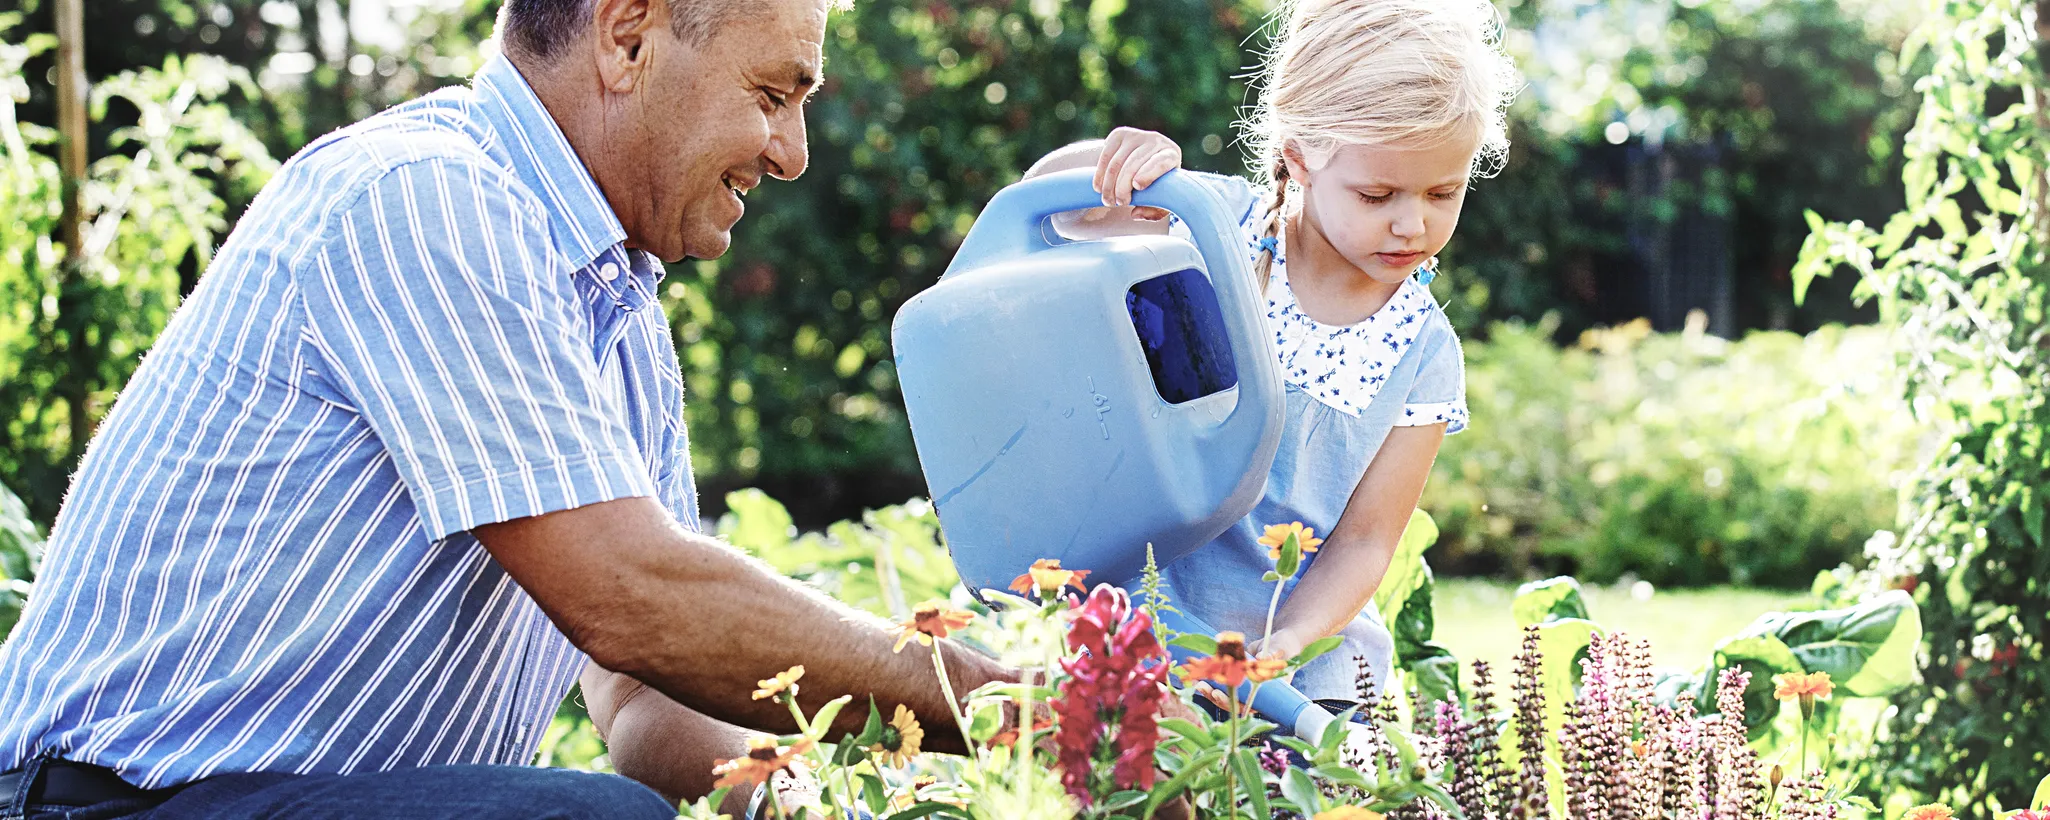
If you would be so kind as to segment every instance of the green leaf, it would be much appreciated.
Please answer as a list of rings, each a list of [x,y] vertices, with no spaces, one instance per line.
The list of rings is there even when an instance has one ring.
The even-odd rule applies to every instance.
[[[1190,758],[1182,769],[1174,774],[1165,782],[1157,785],[1151,792],[1145,805],[1142,817],[1150,818],[1162,804],[1177,797],[1186,790],[1190,781],[1205,773],[1223,754],[1223,750],[1214,747],[1203,750]]]
[[[1111,795],[1099,804],[1100,808],[1107,811],[1112,811],[1140,804],[1146,800],[1147,796],[1146,792],[1134,790],[1124,790]]]
[[[1701,686],[1701,696],[1708,702],[1698,704],[1703,711],[1713,709],[1717,680],[1720,670],[1733,667],[1740,668],[1751,674],[1743,698],[1743,721],[1754,740],[1770,729],[1772,720],[1778,714],[1778,704],[1773,695],[1775,688],[1774,675],[1801,672],[1804,668],[1801,661],[1785,643],[1772,634],[1729,638],[1720,643],[1715,652],[1715,660]]]
[[[1374,605],[1380,613],[1400,612],[1407,599],[1421,582],[1424,572],[1423,555],[1425,550],[1438,539],[1439,531],[1433,519],[1419,508],[1413,512],[1374,596]]]
[[[1213,742],[1213,737],[1210,730],[1189,721],[1177,718],[1160,719],[1157,725],[1161,728],[1188,739],[1205,744]]]
[[[915,820],[948,811],[954,807],[949,804],[937,802],[920,803],[895,814],[888,815],[884,820]]]
[[[1191,633],[1185,633],[1177,636],[1171,641],[1171,645],[1183,648],[1204,655],[1214,655],[1217,651],[1217,643],[1215,637]]]
[[[1299,667],[1333,650],[1343,642],[1342,636],[1332,635],[1317,640],[1311,643],[1290,662]]]
[[[859,743],[853,733],[845,733],[836,746],[831,761],[834,765],[845,767],[854,765],[868,759],[869,755],[864,745]]]
[[[1364,774],[1354,769],[1343,766],[1318,766],[1311,769],[1310,774],[1318,779],[1362,789],[1372,789],[1375,784],[1368,780]]]
[[[1283,774],[1280,786],[1283,797],[1291,803],[1298,814],[1308,817],[1323,810],[1324,803],[1321,793],[1308,774],[1301,769],[1290,766]]]
[[[855,739],[855,743],[864,747],[878,743],[881,739],[883,723],[879,710],[872,695],[869,700],[869,711],[868,718],[861,733]]]
[[[853,699],[852,695],[842,695],[821,707],[811,720],[812,729],[822,738],[830,728],[844,707]]]
[[[729,493],[726,498],[729,511],[718,523],[718,534],[736,547],[755,555],[769,554],[793,541],[797,534],[793,519],[784,506],[757,488],[750,488]]]
[[[1908,592],[1890,589],[1849,608],[1792,613],[1772,613],[1762,616],[1738,636],[1772,635],[1782,641],[1800,661],[1802,671],[1828,671],[1833,682],[1849,697],[1887,697],[1907,686],[1914,676],[1914,649],[1921,642],[1922,630],[1919,610]]]
[[[1302,554],[1299,533],[1291,532],[1284,538],[1274,573],[1282,579],[1293,578],[1300,568]]]
[[[1591,619],[1578,581],[1568,575],[1526,583],[1518,587],[1512,606],[1512,613],[1519,629],[1560,619]]]
[[[1267,798],[1266,780],[1253,749],[1243,747],[1236,750],[1231,759],[1233,767],[1239,780],[1238,786],[1246,805],[1252,810],[1253,817],[1269,817],[1271,814]],[[1235,795],[1234,802],[1239,799]]]
[[[1001,725],[1003,708],[1000,704],[990,704],[985,707],[976,710],[971,718],[969,727],[970,737],[977,742],[987,741],[996,734]]]
[[[1402,667],[1425,704],[1433,706],[1441,701],[1458,705],[1464,703],[1460,682],[1460,661],[1450,650],[1437,642],[1427,642],[1412,656],[1406,656]]]
[[[886,786],[877,775],[864,773],[860,777],[863,801],[867,803],[872,811],[879,811],[888,806],[888,796]]]

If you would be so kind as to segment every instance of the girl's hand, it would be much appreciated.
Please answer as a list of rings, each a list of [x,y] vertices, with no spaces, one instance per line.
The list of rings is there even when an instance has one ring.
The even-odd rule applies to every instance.
[[[1292,660],[1304,650],[1310,641],[1304,639],[1288,628],[1277,628],[1270,637],[1253,643],[1247,650],[1255,658],[1275,657],[1283,660]]]
[[[1180,167],[1182,156],[1180,148],[1174,141],[1159,133],[1128,127],[1121,127],[1112,131],[1103,143],[1097,161],[1093,187],[1101,195],[1104,206],[1130,206],[1134,190],[1143,190],[1166,173]],[[1149,214],[1134,214],[1144,218],[1163,218],[1165,214],[1154,217]]]

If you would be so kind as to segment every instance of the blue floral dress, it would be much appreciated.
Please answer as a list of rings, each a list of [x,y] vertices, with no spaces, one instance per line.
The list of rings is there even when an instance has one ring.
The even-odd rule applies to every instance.
[[[1467,427],[1462,354],[1455,332],[1427,288],[1412,276],[1386,305],[1357,325],[1322,325],[1300,310],[1286,276],[1286,246],[1278,246],[1267,289],[1267,323],[1285,383],[1285,428],[1263,497],[1248,516],[1208,544],[1162,569],[1173,605],[1218,630],[1236,630],[1256,639],[1264,633],[1273,587],[1259,579],[1275,565],[1267,547],[1256,543],[1266,526],[1300,521],[1323,538],[1331,532],[1376,453],[1394,427],[1445,423],[1450,434]],[[1342,645],[1298,671],[1292,683],[1312,699],[1349,699],[1357,696],[1356,676],[1362,664],[1373,671],[1377,686],[1387,682],[1393,649],[1388,628],[1371,604],[1340,632]],[[1236,177],[1198,174],[1238,211],[1248,253],[1257,261],[1261,245],[1256,229],[1265,194]],[[1312,570],[1314,553],[1297,578]]]

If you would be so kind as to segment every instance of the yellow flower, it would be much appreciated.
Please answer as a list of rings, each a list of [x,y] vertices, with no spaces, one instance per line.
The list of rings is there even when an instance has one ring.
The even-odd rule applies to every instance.
[[[1316,538],[1314,529],[1305,527],[1300,521],[1284,525],[1273,525],[1266,527],[1264,534],[1257,539],[1257,543],[1269,547],[1270,559],[1279,560],[1282,548],[1288,536],[1292,534],[1297,536],[1300,549],[1303,554],[1315,553],[1324,540]]]
[[[1023,594],[1028,594],[1036,590],[1043,596],[1051,596],[1065,586],[1072,585],[1077,589],[1086,591],[1082,581],[1090,574],[1088,570],[1064,570],[1059,559],[1041,559],[1036,561],[1026,573],[1014,578],[1008,589]]]
[[[1942,804],[1926,804],[1909,809],[1903,816],[1902,820],[1953,820],[1954,816],[1952,809]]]
[[[758,681],[758,689],[753,692],[753,700],[767,699],[787,690],[793,698],[798,695],[799,689],[797,682],[805,672],[803,665],[797,665],[768,679]]]
[[[777,772],[788,768],[793,761],[810,749],[812,741],[804,740],[785,748],[776,737],[761,735],[748,738],[749,754],[743,757],[718,762],[712,772],[719,777],[713,788],[751,788],[767,781]]]
[[[900,768],[907,766],[911,759],[920,753],[924,733],[914,714],[904,705],[899,703],[889,724],[885,726],[878,742],[869,747],[869,751],[875,754],[879,760]]]
[[[921,645],[930,646],[933,638],[945,638],[954,630],[960,630],[975,618],[973,612],[951,609],[944,601],[932,600],[921,603],[914,608],[912,620],[899,625],[900,632],[893,651],[901,651],[911,640],[917,640]]]
[[[1385,820],[1383,814],[1360,807],[1347,805],[1318,813],[1311,820]]]
[[[1829,674],[1824,670],[1810,673],[1788,673],[1776,675],[1774,679],[1776,699],[1785,700],[1796,698],[1829,698],[1833,691],[1833,684]]]

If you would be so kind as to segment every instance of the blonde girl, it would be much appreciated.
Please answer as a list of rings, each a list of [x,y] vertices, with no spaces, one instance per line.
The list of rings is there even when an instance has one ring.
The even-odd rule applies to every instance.
[[[1281,10],[1286,26],[1264,66],[1258,106],[1243,128],[1262,179],[1257,187],[1233,176],[1199,175],[1242,215],[1239,228],[1267,298],[1268,327],[1286,384],[1286,429],[1262,499],[1252,513],[1219,538],[1163,570],[1176,606],[1218,629],[1265,637],[1258,651],[1292,657],[1321,636],[1341,635],[1342,646],[1299,671],[1294,683],[1313,699],[1350,699],[1362,664],[1384,685],[1392,655],[1392,637],[1371,603],[1444,438],[1467,426],[1461,351],[1453,329],[1428,290],[1438,255],[1452,238],[1471,179],[1493,173],[1506,154],[1505,109],[1519,82],[1499,46],[1499,19],[1486,0],[1303,0]],[[1180,148],[1158,133],[1119,128],[1105,140],[1071,145],[1041,160],[1035,173],[1093,164],[1104,208],[1068,218],[1064,231],[1086,235],[1165,230],[1164,215],[1130,207],[1132,194],[1181,164]],[[1274,564],[1275,527],[1299,521],[1324,540],[1270,615],[1271,588],[1260,579]]]

